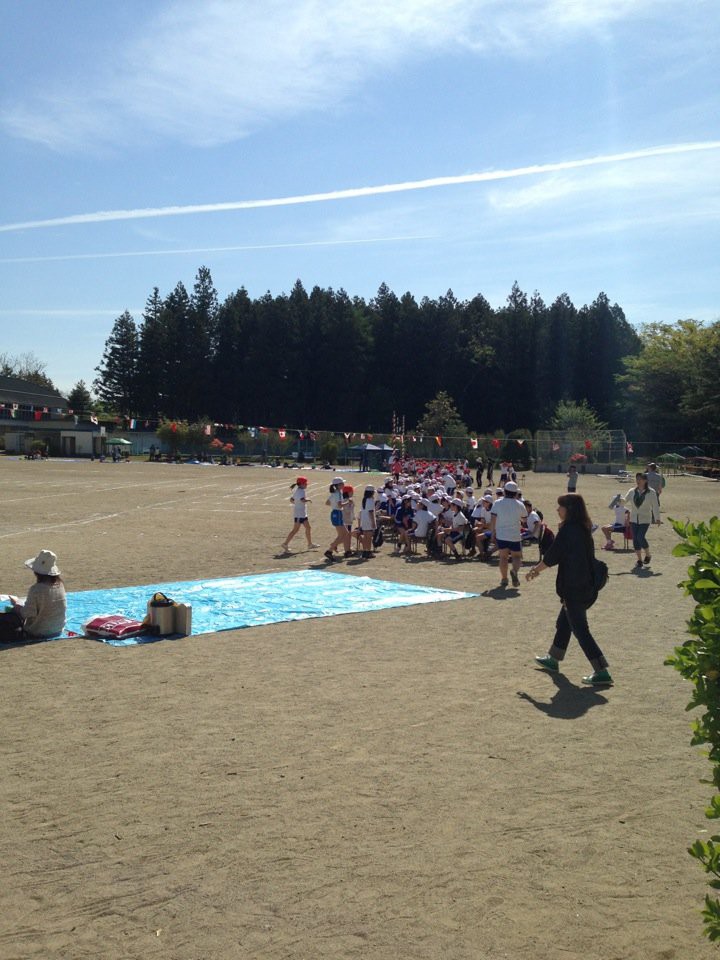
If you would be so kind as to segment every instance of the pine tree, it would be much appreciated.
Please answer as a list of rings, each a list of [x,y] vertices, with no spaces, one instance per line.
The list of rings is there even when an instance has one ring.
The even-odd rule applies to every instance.
[[[134,319],[126,310],[115,322],[109,338],[106,342],[102,363],[95,368],[98,375],[94,382],[94,388],[98,398],[120,414],[130,416],[135,412],[137,403],[137,384],[139,345],[138,333]]]
[[[79,380],[68,395],[67,399],[70,410],[77,416],[81,418],[87,418],[93,411],[91,395],[84,381]]]

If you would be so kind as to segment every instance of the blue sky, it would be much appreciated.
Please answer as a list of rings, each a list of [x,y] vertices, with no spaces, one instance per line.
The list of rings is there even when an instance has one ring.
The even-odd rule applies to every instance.
[[[720,318],[717,263],[720,238],[720,7],[716,0],[509,0],[190,0],[121,0],[114,4],[88,0],[25,0],[4,5],[0,55],[0,354],[36,353],[59,388],[69,390],[79,378],[90,384],[115,318],[127,308],[137,319],[154,286],[165,296],[180,279],[190,290],[199,265],[209,266],[221,299],[244,285],[252,296],[289,291],[296,279],[371,299],[383,281],[399,294],[436,297],[451,289],[460,300],[482,293],[494,307],[502,305],[514,281],[549,302],[565,291],[579,307],[604,290],[635,325],[691,317],[708,322]]]

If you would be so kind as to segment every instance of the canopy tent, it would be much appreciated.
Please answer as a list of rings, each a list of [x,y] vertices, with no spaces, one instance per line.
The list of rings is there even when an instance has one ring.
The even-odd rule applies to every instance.
[[[106,445],[114,445],[131,446],[132,442],[124,438],[116,437],[105,438]]]

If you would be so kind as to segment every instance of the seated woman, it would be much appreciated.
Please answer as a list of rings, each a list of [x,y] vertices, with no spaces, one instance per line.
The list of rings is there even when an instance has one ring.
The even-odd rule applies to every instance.
[[[606,539],[606,541],[601,549],[610,550],[614,549],[615,544],[612,538],[612,533],[625,533],[625,531],[630,525],[629,519],[630,515],[628,510],[625,505],[622,495],[618,493],[612,499],[608,505],[608,508],[614,510],[614,522],[611,524],[603,525],[601,529]]]
[[[30,588],[24,604],[20,604],[17,597],[9,596],[13,609],[0,616],[0,640],[7,642],[20,639],[40,639],[58,636],[62,632],[66,618],[66,592],[57,563],[56,554],[49,550],[41,550],[37,556],[26,561],[25,566],[32,570],[37,580]]]

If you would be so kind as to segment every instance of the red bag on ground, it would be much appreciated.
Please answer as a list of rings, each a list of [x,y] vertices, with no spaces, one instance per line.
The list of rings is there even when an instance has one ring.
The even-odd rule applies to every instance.
[[[113,615],[95,615],[83,624],[83,631],[86,636],[93,638],[99,638],[122,639],[138,635],[149,631],[147,626],[140,621],[129,618],[123,615],[117,614]]]

